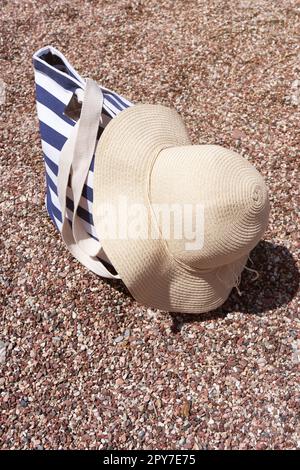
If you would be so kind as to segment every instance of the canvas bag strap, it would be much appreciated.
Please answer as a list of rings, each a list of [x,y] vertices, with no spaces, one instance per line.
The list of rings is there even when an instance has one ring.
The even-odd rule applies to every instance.
[[[108,278],[119,278],[119,276],[111,274],[96,256],[100,253],[102,249],[101,244],[89,236],[84,229],[78,216],[77,211],[82,192],[89,170],[94,153],[99,123],[102,119],[101,114],[103,102],[103,95],[100,88],[94,81],[87,79],[86,85],[83,96],[81,115],[75,126],[71,135],[63,147],[59,158],[58,181],[58,195],[62,213],[62,227],[61,231],[62,237],[70,252],[84,265],[98,275]],[[66,201],[68,182],[71,173],[71,187],[73,195],[74,205],[72,228],[69,221],[66,216]]]

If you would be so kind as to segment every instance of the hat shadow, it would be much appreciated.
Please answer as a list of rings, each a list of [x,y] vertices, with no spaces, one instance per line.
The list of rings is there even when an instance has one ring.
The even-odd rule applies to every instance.
[[[250,255],[253,265],[248,261],[247,266],[259,272],[259,278],[255,280],[255,274],[245,269],[242,274],[241,282],[239,289],[242,293],[241,297],[236,289],[232,289],[230,296],[222,306],[212,311],[206,313],[196,314],[190,314],[175,312],[169,312],[173,321],[172,330],[175,333],[179,331],[184,323],[193,322],[200,322],[219,318],[223,318],[229,313],[234,311],[261,316],[268,311],[285,305],[291,301],[297,293],[299,286],[300,276],[296,262],[289,250],[285,246],[275,244],[265,241],[261,241],[252,251]],[[121,280],[115,280],[105,279],[112,287],[128,296],[132,297],[129,291]]]
[[[229,313],[234,311],[261,316],[268,311],[285,305],[293,299],[298,290],[300,277],[296,262],[289,250],[284,246],[275,244],[265,241],[261,241],[252,251],[250,255],[253,265],[248,261],[247,266],[258,271],[259,275],[258,279],[254,279],[256,274],[245,269],[242,274],[241,283],[239,287],[242,295],[239,295],[237,289],[233,289],[229,297],[222,306],[212,311],[200,315],[190,314],[171,313],[173,321],[172,328],[174,332],[179,331],[182,325],[187,322],[199,322],[219,318],[223,318]]]

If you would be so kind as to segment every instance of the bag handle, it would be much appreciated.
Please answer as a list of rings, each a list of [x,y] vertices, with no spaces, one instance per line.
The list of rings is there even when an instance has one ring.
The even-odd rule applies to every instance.
[[[62,237],[69,250],[82,264],[95,273],[100,276],[108,278],[120,279],[120,275],[112,275],[96,256],[101,255],[106,258],[103,250],[101,244],[87,234],[82,225],[77,213],[77,211],[82,192],[89,170],[95,149],[99,124],[102,120],[103,95],[101,89],[93,80],[87,79],[82,101],[82,106],[80,118],[75,125],[71,135],[64,145],[59,158],[58,179],[57,191],[62,213],[62,227],[61,231]],[[74,205],[73,219],[71,228],[70,223],[66,216],[66,201],[68,182],[71,173],[71,187],[73,195]]]

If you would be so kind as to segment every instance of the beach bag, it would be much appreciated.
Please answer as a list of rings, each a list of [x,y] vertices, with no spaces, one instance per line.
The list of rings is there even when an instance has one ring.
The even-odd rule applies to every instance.
[[[47,46],[37,51],[33,56],[33,62],[36,91],[36,100],[46,177],[46,195],[45,202],[48,214],[59,231],[70,252],[84,265],[98,275],[109,278],[119,278],[102,248],[99,237],[95,230],[92,211],[93,201],[93,182],[94,154],[96,146],[106,125],[121,111],[132,105],[128,100],[114,92],[96,84],[93,80],[83,79],[69,63],[61,52],[51,46]]]

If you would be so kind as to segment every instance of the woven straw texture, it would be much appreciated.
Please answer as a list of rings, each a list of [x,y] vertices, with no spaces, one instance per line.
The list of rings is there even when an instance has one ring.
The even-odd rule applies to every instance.
[[[124,111],[109,124],[103,133],[96,152],[94,183],[94,217],[96,230],[101,238],[105,251],[134,297],[141,303],[166,310],[193,313],[207,312],[222,304],[227,298],[233,286],[238,284],[238,280],[247,260],[250,251],[258,242],[266,228],[269,210],[267,191],[262,178],[252,165],[236,153],[214,145],[204,145],[192,146],[183,122],[176,111],[163,106],[141,104]],[[162,230],[151,206],[153,202],[160,204],[188,203],[194,205],[200,202],[204,207],[204,244],[201,249],[187,251],[184,245],[185,239],[162,239]],[[112,222],[121,196],[126,196],[129,205],[139,203],[147,208],[148,219],[158,236],[139,239],[102,235],[100,207],[110,205]],[[129,218],[125,222],[131,224]]]

